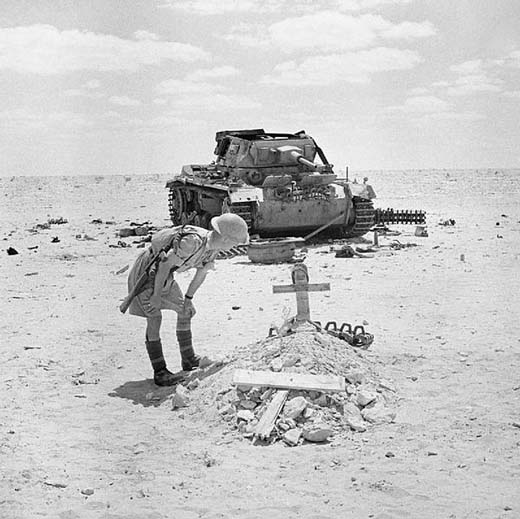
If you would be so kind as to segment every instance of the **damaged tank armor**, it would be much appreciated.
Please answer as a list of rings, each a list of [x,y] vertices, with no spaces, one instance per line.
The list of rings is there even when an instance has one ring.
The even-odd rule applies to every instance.
[[[338,178],[323,151],[311,136],[302,131],[293,134],[285,133],[267,133],[262,129],[251,130],[221,131],[216,133],[215,161],[209,164],[193,164],[183,166],[181,173],[168,182],[170,216],[174,225],[184,224],[191,217],[194,225],[208,228],[211,217],[227,212],[233,212],[244,218],[248,224],[249,232],[263,237],[304,235],[334,220],[329,229],[343,237],[358,237],[368,232],[374,224],[375,213],[372,201],[376,194],[368,184],[353,183]]]

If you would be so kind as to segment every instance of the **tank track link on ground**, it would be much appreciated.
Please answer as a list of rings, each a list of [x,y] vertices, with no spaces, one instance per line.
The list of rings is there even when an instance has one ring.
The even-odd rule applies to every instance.
[[[356,197],[353,200],[353,206],[355,217],[353,225],[345,230],[345,236],[348,238],[353,238],[360,237],[368,233],[375,223],[375,211],[372,200],[369,200]]]
[[[420,225],[426,223],[426,212],[421,210],[397,210],[390,208],[385,209],[377,208],[375,211],[375,225],[394,224],[415,224]]]

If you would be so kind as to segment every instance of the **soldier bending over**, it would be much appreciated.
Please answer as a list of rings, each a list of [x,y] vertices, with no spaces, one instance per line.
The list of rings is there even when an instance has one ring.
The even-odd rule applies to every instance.
[[[168,370],[163,355],[160,333],[162,318],[162,310],[174,310],[177,314],[176,334],[179,345],[183,370],[188,371],[198,367],[200,358],[195,352],[192,345],[191,320],[196,312],[193,302],[194,295],[204,281],[209,270],[214,268],[214,261],[220,250],[228,250],[238,245],[248,243],[249,237],[246,222],[236,214],[228,213],[212,218],[210,230],[188,225],[165,229],[158,232],[152,237],[151,247],[140,254],[129,273],[128,288],[130,293],[139,278],[149,264],[151,259],[161,251],[158,261],[150,268],[148,280],[144,288],[132,301],[129,307],[129,314],[147,318],[146,347],[154,372],[154,383],[160,386],[175,385],[183,377],[175,375]],[[196,271],[184,295],[174,278],[174,272],[182,272],[195,267]]]

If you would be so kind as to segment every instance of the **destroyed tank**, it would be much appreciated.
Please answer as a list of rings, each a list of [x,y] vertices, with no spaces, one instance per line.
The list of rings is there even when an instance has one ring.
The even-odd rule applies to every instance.
[[[261,129],[221,131],[216,133],[215,161],[208,164],[192,164],[183,166],[181,172],[168,182],[170,218],[175,226],[188,222],[209,229],[211,217],[227,212],[235,213],[244,218],[248,225],[250,234],[262,237],[301,236],[326,228],[343,237],[360,237],[373,227],[375,213],[372,200],[376,196],[371,186],[338,178],[322,150],[311,136],[302,131],[293,134],[285,133],[268,133]]]

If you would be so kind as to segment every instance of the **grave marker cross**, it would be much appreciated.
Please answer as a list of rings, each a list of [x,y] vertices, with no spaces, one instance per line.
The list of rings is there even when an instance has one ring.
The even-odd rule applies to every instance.
[[[292,278],[292,285],[277,285],[273,286],[273,293],[285,293],[296,292],[297,309],[297,314],[295,318],[296,322],[311,321],[310,313],[309,298],[308,293],[314,291],[330,291],[330,284],[326,283],[310,284],[308,274],[307,267],[302,263],[298,263],[293,266],[291,274]]]

